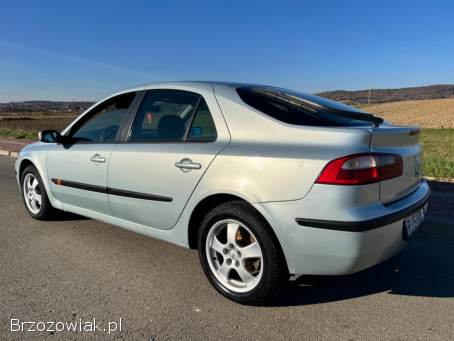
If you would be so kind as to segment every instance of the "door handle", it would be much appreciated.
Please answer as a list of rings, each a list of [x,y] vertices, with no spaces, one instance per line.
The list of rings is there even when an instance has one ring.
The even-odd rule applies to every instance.
[[[192,160],[188,158],[185,158],[180,161],[176,163],[175,164],[176,167],[181,169],[184,172],[188,172],[191,170],[197,169],[201,169],[201,164],[192,162]]]
[[[106,163],[107,159],[98,154],[94,154],[96,155],[91,156],[89,160],[94,163],[97,164],[102,163]]]

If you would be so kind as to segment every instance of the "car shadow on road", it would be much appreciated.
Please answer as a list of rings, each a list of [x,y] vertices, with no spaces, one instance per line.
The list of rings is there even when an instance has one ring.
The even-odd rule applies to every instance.
[[[56,211],[52,216],[48,218],[48,220],[53,221],[73,221],[88,220],[91,218],[89,218],[72,213],[68,212],[60,211]]]
[[[287,306],[306,305],[337,301],[365,296],[377,293],[386,292],[390,294],[432,297],[454,297],[454,240],[441,236],[420,232],[414,236],[408,247],[399,254],[387,261],[374,267],[355,274],[343,276],[301,276],[294,281],[290,282],[287,291],[276,300],[269,306]]]

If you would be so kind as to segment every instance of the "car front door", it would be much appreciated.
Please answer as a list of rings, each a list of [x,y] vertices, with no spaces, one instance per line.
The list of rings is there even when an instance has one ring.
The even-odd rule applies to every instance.
[[[119,131],[127,117],[137,93],[128,93],[113,97],[99,104],[78,120],[65,132],[64,143],[53,145],[47,153],[47,172],[52,194],[64,204],[78,207],[105,214],[111,214],[107,196],[107,188],[106,179],[109,160],[112,148],[115,144]]]
[[[211,87],[207,87],[199,93],[178,89],[155,89],[147,92],[133,120],[125,143],[118,144],[111,153],[108,174],[109,200],[114,216],[149,227],[161,229],[170,229],[175,225],[192,192],[214,158],[229,141],[230,137]]]

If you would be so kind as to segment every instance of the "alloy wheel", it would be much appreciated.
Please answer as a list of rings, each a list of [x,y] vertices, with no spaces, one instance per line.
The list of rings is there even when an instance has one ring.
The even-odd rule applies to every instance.
[[[40,186],[38,180],[34,174],[29,173],[24,177],[23,184],[23,191],[25,202],[28,208],[33,214],[37,214],[40,212],[42,204],[42,196]]]
[[[255,236],[251,230],[241,222],[231,219],[216,222],[210,229],[207,235],[205,247],[209,265],[211,271],[221,285],[228,289],[237,293],[243,293],[248,292],[254,289],[260,281],[263,273],[263,256],[261,248]]]

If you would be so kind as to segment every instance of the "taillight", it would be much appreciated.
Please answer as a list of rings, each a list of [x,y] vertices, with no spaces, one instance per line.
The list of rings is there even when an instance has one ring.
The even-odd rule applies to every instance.
[[[346,185],[355,185],[368,184],[396,177],[401,176],[403,171],[403,163],[401,155],[382,153],[369,153],[367,154],[356,154],[343,157],[334,160],[328,163],[320,174],[316,182],[323,184]]]

